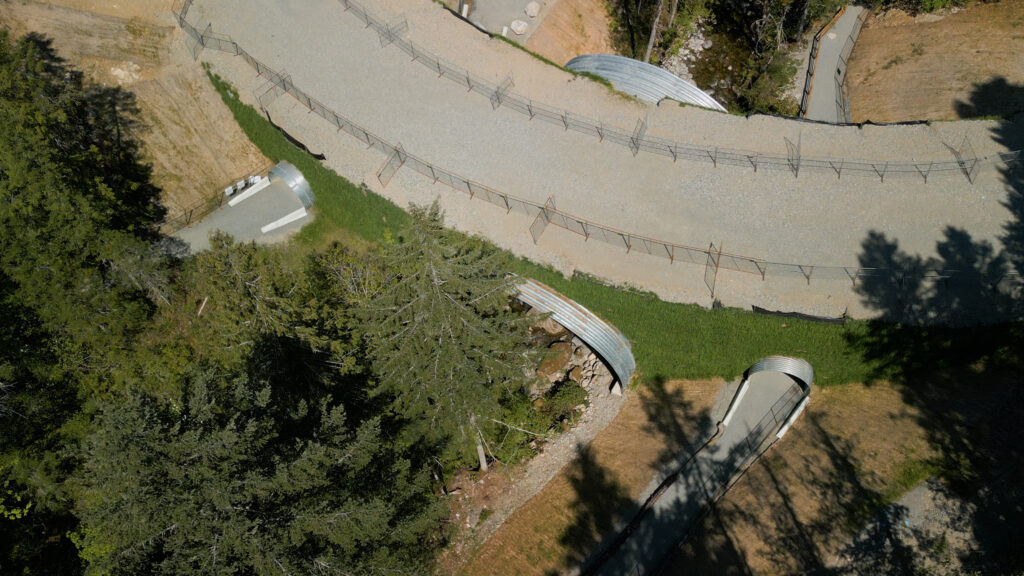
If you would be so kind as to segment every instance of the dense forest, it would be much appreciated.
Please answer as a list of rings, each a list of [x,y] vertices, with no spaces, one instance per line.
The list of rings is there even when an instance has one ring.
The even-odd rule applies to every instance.
[[[561,414],[532,410],[527,389],[536,361],[523,313],[510,306],[511,280],[502,267],[502,255],[488,245],[445,230],[437,207],[414,208],[402,238],[383,243],[304,250],[289,246],[267,248],[215,235],[210,250],[190,256],[180,243],[158,232],[164,213],[139,150],[137,113],[130,93],[92,86],[57,57],[46,39],[34,36],[14,40],[0,31],[0,390],[0,574],[424,574],[448,536],[444,482],[455,471],[519,457],[530,426],[544,430]]]

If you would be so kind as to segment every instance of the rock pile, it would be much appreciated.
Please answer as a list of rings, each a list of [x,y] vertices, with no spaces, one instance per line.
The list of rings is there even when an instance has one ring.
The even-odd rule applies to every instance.
[[[694,25],[690,37],[679,45],[678,51],[664,59],[661,63],[661,67],[683,79],[692,83],[694,82],[690,69],[702,52],[712,47],[712,41],[704,36],[704,27],[702,21]]]
[[[547,318],[537,323],[533,330],[534,341],[548,350],[536,373],[538,380],[531,390],[532,397],[539,397],[557,384],[571,381],[580,385],[601,397],[608,393],[614,381],[614,377],[608,368],[586,344],[555,321]]]

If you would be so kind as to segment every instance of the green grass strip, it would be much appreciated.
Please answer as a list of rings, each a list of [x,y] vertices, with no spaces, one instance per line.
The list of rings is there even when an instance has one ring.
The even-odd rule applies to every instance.
[[[387,241],[398,236],[409,220],[408,213],[388,200],[353,184],[287,140],[283,134],[255,109],[241,102],[236,91],[229,83],[207,70],[208,76],[242,129],[263,154],[274,162],[287,161],[296,166],[305,176],[316,196],[314,221],[303,228],[297,236],[298,242],[309,245],[325,243],[334,240],[347,240],[352,236],[372,242]]]

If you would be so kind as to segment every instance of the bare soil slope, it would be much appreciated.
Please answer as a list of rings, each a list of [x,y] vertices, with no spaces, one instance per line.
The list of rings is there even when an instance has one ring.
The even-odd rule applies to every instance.
[[[852,121],[888,122],[1010,114],[1024,109],[1024,104],[1009,97],[1009,85],[1024,83],[1024,4],[1018,0],[975,4],[953,13],[927,14],[913,17],[899,10],[892,10],[869,18],[857,42],[849,64],[847,83],[850,95]],[[972,102],[972,95],[980,86],[982,91],[974,96],[976,104],[965,111],[957,102]]]
[[[543,490],[513,514],[477,551],[474,558],[457,573],[471,575],[537,575],[556,574],[579,562],[640,495],[666,460],[708,429],[707,416],[724,382],[719,381],[672,381],[631,390],[625,404],[614,421],[598,435],[590,445],[579,449],[577,458],[551,480]]]
[[[0,23],[8,27],[15,36],[35,31],[51,38],[58,53],[94,81],[107,85],[119,85],[136,94],[143,126],[141,134],[146,158],[153,165],[155,182],[162,188],[169,219],[223,189],[226,184],[262,168],[269,163],[243,133],[206,78],[179,41],[180,34],[166,0],[62,0],[46,3],[27,0],[0,3]]]
[[[609,31],[610,21],[603,0],[553,0],[557,3],[544,18],[537,30],[530,37],[525,44],[527,48],[561,65],[580,54],[599,53],[613,53]]]
[[[841,569],[843,547],[849,544],[852,532],[885,502],[913,486],[927,471],[922,462],[934,455],[916,409],[907,405],[897,387],[884,383],[870,386],[855,384],[815,390],[807,409],[788,434],[719,501],[715,512],[706,517],[690,541],[671,560],[667,573],[676,574],[685,566],[707,574],[790,574]]]

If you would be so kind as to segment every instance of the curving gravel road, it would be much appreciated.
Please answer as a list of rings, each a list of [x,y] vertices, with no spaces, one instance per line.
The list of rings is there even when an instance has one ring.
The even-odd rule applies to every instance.
[[[1002,224],[1011,216],[1002,204],[1007,190],[997,170],[981,170],[973,186],[960,174],[933,176],[928,183],[914,179],[837,178],[824,173],[787,173],[680,161],[644,154],[633,157],[626,148],[534,120],[503,107],[493,110],[488,100],[436,75],[392,47],[382,47],[378,35],[333,0],[199,0],[188,20],[231,36],[257,58],[290,74],[295,84],[330,108],[433,163],[508,193],[542,202],[552,196],[558,207],[582,217],[631,232],[697,246],[724,244],[724,250],[770,260],[825,265],[855,265],[868,230],[879,230],[897,239],[907,251],[932,254],[945,226],[958,226],[997,244]],[[959,143],[966,135],[980,155],[1006,150],[992,136],[996,122],[961,122],[899,127],[834,127],[766,117],[745,118],[671,105],[650,108],[608,92],[604,87],[554,69],[497,40],[489,39],[426,0],[398,0],[365,4],[388,22],[407,18],[410,38],[453,62],[497,83],[511,73],[517,93],[628,128],[646,114],[649,135],[693,143],[785,154],[785,138],[800,144],[804,154],[914,160],[950,158],[946,143]],[[381,191],[374,174],[385,160],[283,96],[270,106],[276,120],[328,157],[328,163],[343,175],[366,183],[400,204],[441,198],[452,226],[482,235],[513,251],[569,270],[581,269],[611,280],[646,287],[666,299],[710,304],[701,266],[675,264],[614,249],[550,227],[536,247],[530,240],[525,219],[467,198],[403,170]],[[722,271],[715,296],[728,305],[791,309],[826,315],[869,315],[847,280],[805,282]],[[250,97],[264,83],[239,59],[209,51],[203,56]]]

